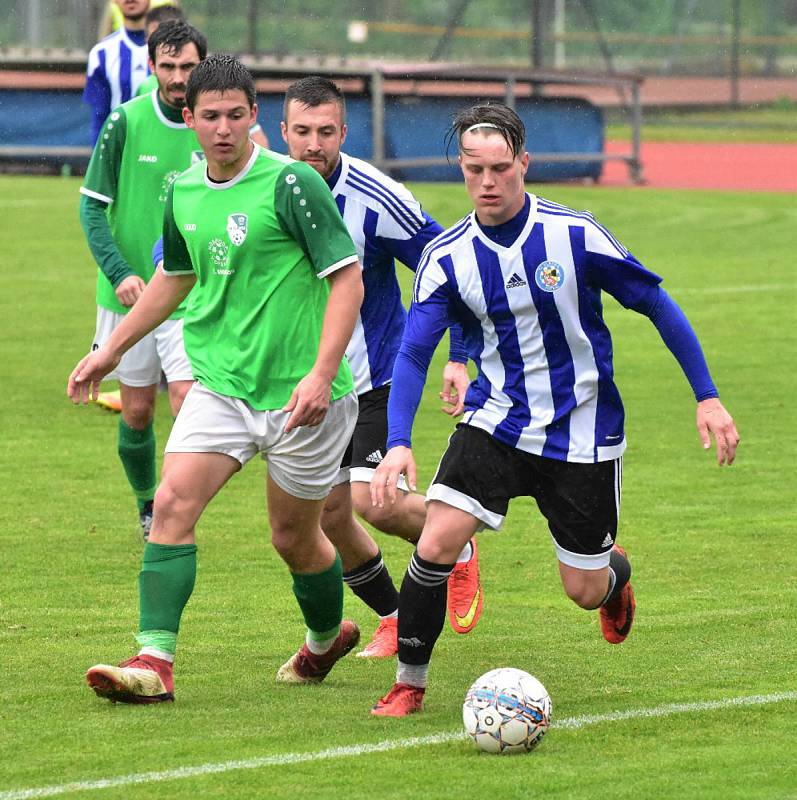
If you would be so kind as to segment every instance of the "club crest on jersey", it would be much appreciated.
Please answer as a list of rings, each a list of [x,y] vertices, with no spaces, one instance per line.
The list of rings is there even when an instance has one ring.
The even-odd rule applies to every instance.
[[[553,292],[559,289],[563,285],[565,277],[564,271],[561,265],[554,261],[547,260],[539,264],[535,272],[535,282],[540,289],[546,292]]]
[[[238,213],[240,214],[232,214],[228,216],[227,225],[226,229],[231,242],[237,246],[242,245],[246,238],[247,234],[248,218],[246,214]]]

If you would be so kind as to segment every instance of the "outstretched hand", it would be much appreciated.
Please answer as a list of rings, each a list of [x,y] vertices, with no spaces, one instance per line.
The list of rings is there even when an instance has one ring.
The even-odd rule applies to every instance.
[[[68,380],[67,393],[72,402],[76,404],[81,403],[85,404],[92,400],[97,401],[101,381],[119,364],[120,357],[107,352],[101,348],[90,353],[81,360],[72,372]]]
[[[730,465],[734,462],[736,451],[740,438],[732,418],[717,398],[710,398],[697,403],[696,422],[703,449],[708,450],[711,446],[711,436],[715,438],[717,451],[717,463],[721,466],[725,464]]]

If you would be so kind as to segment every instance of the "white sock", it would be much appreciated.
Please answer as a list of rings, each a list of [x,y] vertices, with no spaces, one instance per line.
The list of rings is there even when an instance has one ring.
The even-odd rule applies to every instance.
[[[473,552],[471,541],[469,540],[464,547],[461,552],[457,559],[457,563],[464,563],[468,561],[472,558]]]
[[[138,655],[147,655],[173,663],[175,657],[174,655],[158,649],[150,647],[142,647],[139,651]]]
[[[415,665],[406,664],[400,661],[397,666],[396,677],[396,682],[410,685],[419,688],[426,688],[429,664]]]
[[[309,630],[306,635],[306,644],[311,653],[318,655],[328,652],[337,638],[337,636],[322,640],[312,639]]]

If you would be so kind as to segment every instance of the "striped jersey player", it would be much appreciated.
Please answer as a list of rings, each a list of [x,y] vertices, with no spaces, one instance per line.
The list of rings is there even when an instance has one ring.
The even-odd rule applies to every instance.
[[[282,133],[292,157],[310,164],[325,178],[357,249],[363,272],[364,301],[346,354],[353,373],[359,406],[358,422],[324,512],[323,529],[341,553],[346,584],[381,618],[378,629],[362,653],[366,657],[388,657],[396,653],[396,613],[399,597],[380,554],[379,547],[353,515],[353,510],[380,531],[414,542],[419,538],[425,515],[425,497],[408,492],[403,482],[401,495],[389,510],[372,506],[368,485],[387,448],[387,405],[393,367],[406,320],[397,273],[396,261],[415,271],[426,246],[442,231],[441,226],[424,212],[414,195],[404,186],[366,162],[341,151],[347,132],[344,95],[330,79],[311,75],[292,84],[286,92]],[[451,626],[461,634],[473,630],[483,606],[475,544],[464,544],[449,586]],[[458,398],[449,410],[459,412],[468,380],[459,328],[452,331],[449,361],[445,368],[443,394],[450,399],[455,386]]]
[[[145,18],[149,5],[148,0],[127,0],[117,3],[124,19],[124,24],[117,30],[104,38],[91,49],[88,59],[86,81],[82,100],[92,108],[92,144],[98,140],[103,124],[111,110],[136,96],[138,87],[148,77],[148,53],[145,29]]]
[[[732,463],[739,438],[732,420],[721,404],[696,336],[681,310],[660,286],[661,278],[650,271],[591,216],[526,193],[523,181],[528,165],[523,123],[510,108],[499,104],[472,107],[458,115],[451,131],[459,146],[459,160],[475,210],[428,246],[417,271],[412,307],[395,365],[389,407],[388,452],[370,486],[376,505],[390,504],[399,473],[416,480],[410,433],[431,357],[443,331],[454,322],[461,324],[466,349],[479,371],[466,393],[464,418],[451,438],[427,494],[429,503],[425,526],[405,577],[400,596],[396,684],[372,709],[377,716],[402,716],[421,709],[432,650],[443,626],[446,582],[459,548],[478,530],[501,528],[511,498],[531,495],[548,523],[565,592],[582,609],[599,609],[603,637],[613,645],[625,641],[636,612],[629,560],[617,542],[624,443],[623,406],[614,379],[611,336],[602,315],[602,292],[612,296],[623,306],[649,317],[684,371],[697,399],[697,424],[706,448],[711,432],[717,441],[718,463]]]

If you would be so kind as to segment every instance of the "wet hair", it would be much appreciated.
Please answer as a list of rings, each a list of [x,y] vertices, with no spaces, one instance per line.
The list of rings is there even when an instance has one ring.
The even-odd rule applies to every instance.
[[[197,29],[182,20],[169,20],[162,23],[150,37],[148,41],[148,52],[153,63],[157,63],[156,54],[159,46],[164,53],[172,56],[176,55],[188,44],[193,43],[196,47],[199,55],[200,61],[205,59],[207,55],[207,40]]]
[[[334,82],[327,78],[320,76],[307,76],[296,81],[290,85],[286,91],[283,109],[283,119],[287,119],[287,111],[289,103],[294,100],[305,106],[313,108],[326,103],[335,103],[339,105],[344,123],[346,118],[346,107],[344,94]]]
[[[525,149],[525,126],[514,110],[501,103],[489,103],[475,105],[456,114],[445,138],[446,155],[455,139],[460,152],[467,152],[462,146],[462,136],[475,125],[485,126],[475,129],[485,133],[494,132],[502,136],[514,157],[521,155]]]
[[[184,20],[185,16],[184,11],[178,6],[166,4],[151,8],[147,13],[145,19],[145,28],[154,23],[160,24],[167,21],[178,20]]]
[[[186,89],[186,105],[193,112],[199,94],[206,92],[215,92],[224,93],[237,90],[243,91],[251,108],[255,102],[255,83],[251,74],[238,59],[231,55],[223,54],[214,54],[204,60],[191,72]]]

